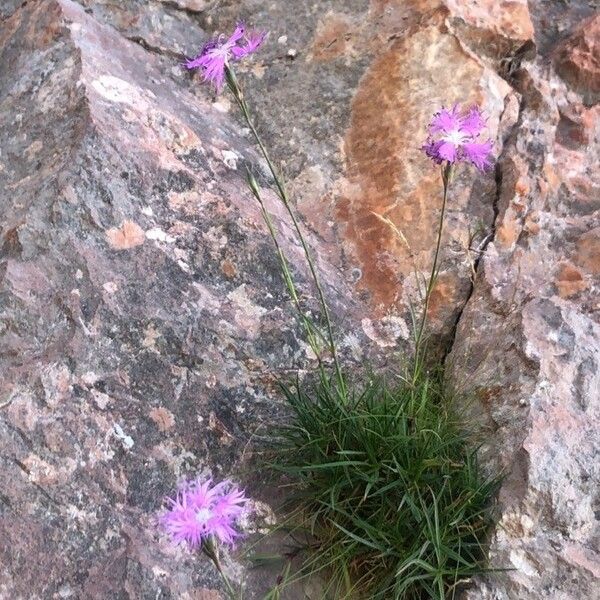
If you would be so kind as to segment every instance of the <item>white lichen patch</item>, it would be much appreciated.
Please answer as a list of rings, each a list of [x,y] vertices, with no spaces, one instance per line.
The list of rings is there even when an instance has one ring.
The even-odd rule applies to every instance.
[[[228,113],[231,109],[231,103],[228,99],[221,96],[221,97],[211,105],[219,112],[224,113]]]
[[[176,241],[174,237],[165,232],[161,229],[157,227],[145,231],[145,235],[147,239],[161,242],[166,243],[172,243]]]
[[[539,577],[539,572],[535,565],[531,561],[524,550],[516,549],[510,552],[510,560],[514,568],[530,577]]]
[[[97,407],[101,410],[106,410],[110,403],[112,399],[108,395],[93,388],[91,391],[92,396]]]
[[[134,445],[134,441],[132,437],[126,434],[122,428],[119,424],[114,424],[113,430],[115,437],[120,440],[122,444],[125,449],[130,450]]]
[[[111,102],[127,104],[135,107],[139,110],[145,110],[149,109],[148,103],[144,97],[143,91],[138,87],[120,78],[110,75],[103,75],[91,82],[91,87],[103,98]]]
[[[263,534],[267,534],[277,522],[276,515],[271,506],[264,502],[252,499],[247,504],[247,508],[241,516],[238,523],[241,530],[249,534],[259,533]]]
[[[108,281],[104,283],[102,287],[103,287],[104,291],[110,294],[114,294],[118,289],[118,285],[113,281]]]
[[[234,318],[236,325],[249,336],[256,336],[260,329],[260,324],[262,316],[267,312],[267,309],[253,302],[249,296],[247,290],[246,285],[244,283],[228,294],[227,297],[236,307]]]
[[[240,157],[236,152],[229,150],[222,150],[222,158],[224,163],[229,169],[233,170],[237,170],[237,162]]]
[[[368,318],[362,319],[361,324],[363,330],[366,336],[381,347],[395,347],[399,339],[406,340],[409,336],[409,330],[405,321],[401,317],[395,316],[385,317],[379,321],[375,322]]]

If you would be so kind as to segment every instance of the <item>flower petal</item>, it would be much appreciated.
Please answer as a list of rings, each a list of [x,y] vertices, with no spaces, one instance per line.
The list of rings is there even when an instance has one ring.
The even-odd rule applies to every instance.
[[[445,160],[451,163],[456,161],[458,154],[458,147],[454,143],[447,141],[443,141],[438,144],[437,150],[437,155],[442,161]]]
[[[484,129],[486,124],[481,111],[478,106],[472,106],[464,117],[462,117],[461,122],[460,129],[469,135],[474,138],[478,137]]]
[[[184,483],[180,488],[175,498],[166,498],[169,508],[161,518],[162,525],[175,544],[186,543],[192,549],[198,547],[207,536],[215,536],[221,543],[232,544],[240,535],[235,527],[238,517],[244,512],[247,499],[242,491],[227,480],[214,484],[212,479],[208,478]]]
[[[261,46],[264,41],[266,37],[266,32],[258,32],[250,35],[246,37],[244,46],[236,46],[232,47],[231,51],[234,57],[238,60],[254,52]]]
[[[439,133],[447,134],[460,128],[461,120],[457,104],[450,110],[443,108],[437,113],[434,116],[429,126],[429,131],[431,135]]]
[[[438,154],[438,149],[441,142],[436,142],[430,139],[420,148],[429,158],[433,159],[438,164],[442,162],[442,160]]]
[[[483,171],[487,170],[492,164],[491,158],[491,154],[493,147],[491,140],[483,142],[471,142],[463,144],[461,148],[464,159],[470,162],[480,170]]]
[[[225,45],[231,46],[236,45],[238,41],[244,37],[246,30],[244,23],[240,22],[236,27],[233,33],[227,41]]]

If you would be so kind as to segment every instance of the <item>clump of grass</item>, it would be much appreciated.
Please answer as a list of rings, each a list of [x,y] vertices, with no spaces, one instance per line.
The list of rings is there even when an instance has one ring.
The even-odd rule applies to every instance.
[[[415,383],[403,382],[393,385],[384,380],[373,380],[362,390],[341,396],[332,382],[323,379],[312,389],[300,384],[283,389],[293,413],[291,421],[278,432],[274,468],[285,475],[293,491],[288,505],[289,515],[287,523],[294,537],[307,553],[297,576],[304,577],[319,574],[327,580],[324,597],[337,599],[410,600],[453,598],[458,583],[485,570],[485,541],[491,525],[491,501],[499,480],[486,478],[479,467],[471,434],[465,432],[439,380],[423,376]]]

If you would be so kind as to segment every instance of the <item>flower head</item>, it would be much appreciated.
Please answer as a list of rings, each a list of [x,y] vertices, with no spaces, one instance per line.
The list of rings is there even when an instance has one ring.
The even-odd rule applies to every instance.
[[[247,33],[245,25],[240,23],[229,38],[225,40],[223,35],[205,44],[199,54],[194,59],[189,59],[184,63],[187,69],[202,69],[204,80],[213,84],[218,92],[222,90],[224,84],[226,67],[232,59],[239,60],[256,51],[266,38],[266,33]]]
[[[185,484],[179,491],[175,498],[168,498],[169,508],[162,518],[162,524],[175,544],[186,543],[193,549],[201,545],[204,539],[212,537],[225,544],[232,544],[240,534],[235,527],[237,521],[244,511],[247,500],[243,492],[230,482],[226,481],[214,485],[212,479],[205,479]]]
[[[491,140],[482,140],[481,136],[485,128],[485,121],[479,107],[473,105],[465,112],[460,111],[457,104],[451,109],[443,108],[435,114],[428,128],[429,136],[422,148],[426,155],[439,164],[444,162],[453,163],[460,161],[470,162],[483,172],[491,165],[491,153],[493,146]]]

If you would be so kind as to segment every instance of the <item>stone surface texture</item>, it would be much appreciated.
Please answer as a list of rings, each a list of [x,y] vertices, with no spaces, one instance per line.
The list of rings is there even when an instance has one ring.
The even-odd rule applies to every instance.
[[[440,199],[440,174],[419,151],[430,115],[442,104],[473,101],[484,106],[498,161],[495,169],[482,175],[464,167],[453,183],[440,274],[431,303],[431,322],[454,384],[473,397],[473,414],[491,429],[484,452],[508,473],[499,498],[499,525],[492,541],[493,565],[512,569],[477,581],[464,593],[471,600],[573,600],[600,598],[600,439],[600,302],[600,154],[598,6],[592,1],[323,0],[290,4],[287,0],[31,0],[3,2],[0,8],[0,372],[0,598],[221,598],[219,577],[202,558],[171,547],[155,525],[163,500],[181,478],[200,473],[237,477],[257,499],[255,528],[272,518],[272,492],[266,492],[252,453],[274,420],[284,418],[275,380],[314,361],[293,316],[259,212],[243,183],[247,166],[267,189],[271,181],[227,95],[217,97],[179,64],[215,32],[228,32],[239,18],[271,32],[266,46],[238,69],[260,128],[286,176],[323,276],[345,362],[392,368],[410,347],[410,306],[419,303],[419,282],[430,266]],[[300,251],[273,194],[266,194],[309,308],[316,306]],[[260,598],[277,574],[248,570],[235,552],[226,562],[231,577],[247,582],[249,598]]]
[[[508,472],[500,497],[501,518],[492,545],[492,563],[515,569],[509,575],[491,576],[468,593],[470,599],[550,598],[560,600],[600,597],[600,433],[600,199],[600,106],[590,103],[599,82],[591,73],[593,48],[597,54],[596,18],[584,22],[559,47],[557,63],[566,81],[559,78],[543,55],[515,75],[514,85],[521,96],[521,112],[499,162],[500,181],[494,237],[480,263],[472,297],[463,312],[448,362],[456,382],[475,398],[474,407],[492,431],[485,449]]]
[[[561,76],[573,89],[581,94],[586,105],[593,105],[600,102],[600,13],[595,16],[584,20],[567,40],[557,48],[555,59],[556,69]]]

